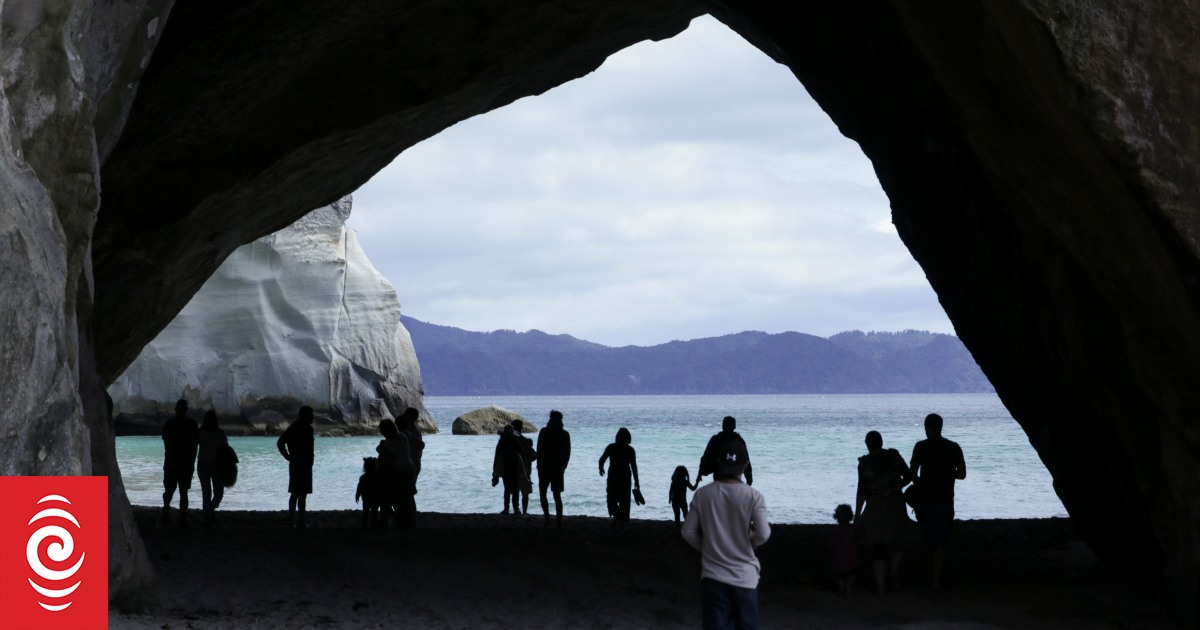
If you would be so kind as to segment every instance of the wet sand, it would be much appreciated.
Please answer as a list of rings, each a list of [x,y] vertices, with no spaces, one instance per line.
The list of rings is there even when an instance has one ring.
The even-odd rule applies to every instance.
[[[359,512],[311,512],[308,530],[289,530],[285,512],[220,512],[217,527],[161,528],[154,509],[134,508],[159,580],[159,607],[143,615],[110,614],[111,628],[700,628],[699,555],[680,539],[672,522],[634,520],[626,530],[612,530],[606,518],[566,517],[563,531],[543,530],[541,516],[420,513],[416,530],[361,530]],[[1132,587],[1099,563],[1066,519],[957,521],[941,592],[934,596],[923,585],[929,573],[925,554],[918,549],[906,557],[900,590],[880,597],[868,591],[869,573],[860,574],[853,597],[838,597],[828,571],[828,525],[775,525],[771,540],[758,551],[763,565],[760,600],[763,628],[1098,628],[1171,628],[1156,611],[1153,595]]]

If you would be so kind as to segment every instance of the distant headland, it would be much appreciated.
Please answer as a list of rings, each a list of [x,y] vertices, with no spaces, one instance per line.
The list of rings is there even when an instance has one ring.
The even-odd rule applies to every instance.
[[[610,347],[563,335],[551,335],[537,330],[478,332],[431,324],[404,315],[401,322],[411,335],[420,366],[426,395],[603,395],[849,393],[971,393],[995,391],[959,338],[951,335],[912,330],[897,332],[842,332],[827,338],[794,332],[777,333],[742,332],[719,337],[673,342],[647,347]]]

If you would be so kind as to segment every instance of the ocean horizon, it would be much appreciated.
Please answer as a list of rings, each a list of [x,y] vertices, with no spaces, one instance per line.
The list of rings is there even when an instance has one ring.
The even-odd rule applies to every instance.
[[[598,475],[597,460],[620,426],[631,430],[646,505],[633,507],[633,519],[673,519],[666,495],[675,466],[686,465],[694,481],[705,444],[727,414],[736,417],[754,466],[754,487],[764,493],[772,523],[828,523],[837,503],[855,504],[857,457],[867,453],[863,441],[867,431],[879,430],[886,448],[896,448],[907,461],[917,440],[924,439],[923,420],[927,413],[940,413],[945,419],[944,436],[962,445],[969,475],[956,486],[956,518],[963,519],[1066,517],[1066,511],[1053,489],[1052,479],[1019,426],[995,394],[790,394],[786,395],[738,395],[425,397],[425,404],[442,432],[427,436],[417,498],[418,511],[454,513],[499,513],[503,491],[489,483],[496,436],[462,436],[449,433],[455,416],[492,404],[516,412],[541,429],[551,409],[561,410],[572,441],[571,461],[565,475],[564,510],[571,515],[607,516],[604,478]],[[277,453],[275,437],[230,437],[241,461],[237,486],[227,489],[221,510],[279,510],[287,508],[287,462]],[[307,499],[310,510],[355,510],[354,493],[364,457],[373,456],[379,437],[317,437],[313,494]],[[134,505],[162,505],[162,442],[157,436],[117,437],[117,455],[127,493]],[[188,494],[191,507],[199,509],[201,502],[198,478]],[[529,511],[541,514],[535,485]]]

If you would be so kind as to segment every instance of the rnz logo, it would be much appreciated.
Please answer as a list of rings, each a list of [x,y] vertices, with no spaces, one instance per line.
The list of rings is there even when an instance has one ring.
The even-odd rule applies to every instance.
[[[107,624],[107,477],[0,477],[0,502],[5,508],[0,517],[0,630],[31,628],[38,630],[104,628]]]
[[[77,561],[67,569],[57,570],[48,567],[42,557],[43,549],[48,560],[53,564],[59,565],[69,563],[76,555],[74,536],[71,530],[64,528],[60,522],[74,526],[75,532],[81,528],[79,522],[69,509],[71,502],[61,495],[47,495],[38,500],[38,504],[49,504],[54,505],[38,511],[29,521],[29,525],[40,525],[29,538],[26,547],[26,556],[29,567],[39,580],[29,579],[29,585],[39,594],[38,603],[43,609],[53,612],[63,611],[71,605],[70,597],[82,584],[82,579],[75,580],[86,558],[86,552],[79,551]],[[53,588],[41,585],[39,581],[50,584]],[[43,543],[48,540],[53,541],[43,548]],[[48,602],[42,600],[43,596]]]

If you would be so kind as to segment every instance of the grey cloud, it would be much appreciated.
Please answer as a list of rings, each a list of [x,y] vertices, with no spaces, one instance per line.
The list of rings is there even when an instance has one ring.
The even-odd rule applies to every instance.
[[[707,17],[678,38],[622,51],[591,76],[463,123],[408,151],[356,193],[351,223],[372,261],[396,286],[407,314],[429,321],[476,330],[537,328],[613,345],[646,344],[753,329],[831,334],[842,330],[922,328],[947,332],[951,327],[919,269],[893,232],[877,229],[889,221],[888,203],[858,147],[841,135],[787,71]]]

